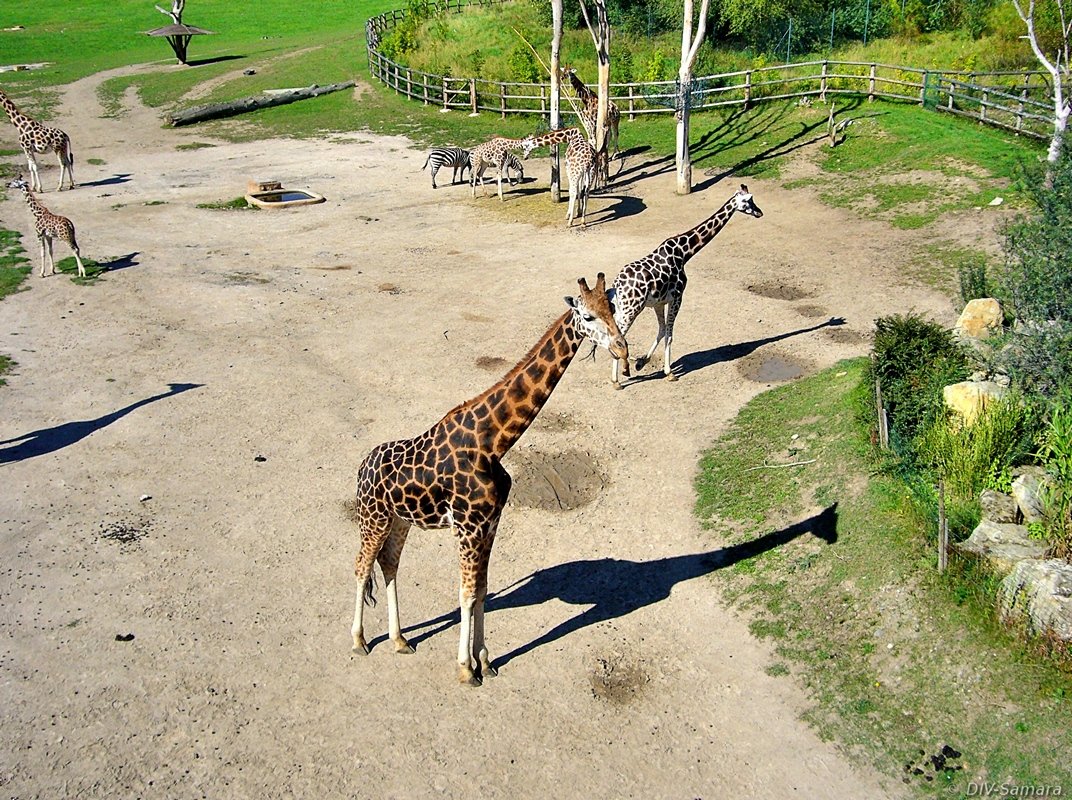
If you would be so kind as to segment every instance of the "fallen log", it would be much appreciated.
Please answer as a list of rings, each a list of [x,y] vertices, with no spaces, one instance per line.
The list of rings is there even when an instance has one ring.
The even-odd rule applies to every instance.
[[[206,120],[233,116],[263,108],[285,105],[293,102],[347,89],[355,86],[355,81],[350,81],[323,86],[315,85],[274,94],[249,97],[227,102],[198,106],[168,115],[167,122],[172,126],[182,126]]]

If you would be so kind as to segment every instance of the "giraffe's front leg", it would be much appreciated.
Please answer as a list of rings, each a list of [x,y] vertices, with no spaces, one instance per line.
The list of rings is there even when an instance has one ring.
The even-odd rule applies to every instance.
[[[43,235],[39,237],[40,249],[41,265],[39,275],[42,279],[46,274],[46,239]]]
[[[34,155],[31,150],[26,150],[27,162],[31,177],[31,191],[39,192],[43,191],[38,170],[38,166]]]
[[[665,304],[658,304],[652,307],[657,317],[658,324],[657,335],[651,346],[645,355],[637,359],[636,364],[636,369],[640,370],[651,360],[660,342],[664,340],[666,333]]]
[[[476,600],[474,589],[472,585],[467,586],[464,575],[459,591],[460,623],[458,658],[458,676],[461,683],[473,686],[480,686],[482,682],[479,676],[475,673],[471,652],[471,646],[474,611]]]

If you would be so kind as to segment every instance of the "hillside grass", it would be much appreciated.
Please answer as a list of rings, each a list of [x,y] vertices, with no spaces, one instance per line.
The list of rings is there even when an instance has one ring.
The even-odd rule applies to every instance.
[[[856,415],[863,371],[865,359],[857,359],[759,396],[742,410],[729,431],[704,455],[697,483],[696,513],[709,531],[739,556],[713,575],[732,604],[750,617],[751,632],[772,642],[778,657],[769,674],[792,675],[809,689],[814,704],[805,714],[823,736],[837,740],[857,758],[871,763],[896,782],[905,781],[912,796],[967,797],[970,782],[1072,786],[1072,748],[1067,737],[1067,718],[1072,709],[1072,676],[997,623],[994,614],[994,583],[960,562],[944,577],[937,576],[935,547],[896,478],[872,472],[870,446]],[[939,768],[929,759],[945,745],[962,754]],[[808,519],[809,532],[789,523]],[[765,468],[795,462],[801,466]]]

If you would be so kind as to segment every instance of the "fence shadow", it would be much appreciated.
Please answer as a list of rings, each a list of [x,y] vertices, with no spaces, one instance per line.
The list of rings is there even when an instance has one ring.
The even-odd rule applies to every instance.
[[[488,613],[539,605],[555,600],[586,609],[497,659],[494,666],[500,667],[519,657],[586,627],[622,617],[666,599],[677,584],[715,572],[782,546],[807,533],[831,545],[837,542],[838,511],[835,503],[816,515],[753,540],[704,552],[674,556],[647,561],[634,561],[610,558],[578,560],[538,570],[503,590],[487,597],[486,608]],[[421,631],[408,640],[414,646],[457,625],[460,613],[456,610],[404,629],[407,633]],[[387,636],[379,636],[371,644],[386,640]]]
[[[168,391],[140,400],[127,406],[95,419],[70,422],[21,435],[8,440],[0,441],[0,445],[12,446],[0,448],[0,464],[15,462],[58,451],[78,442],[96,431],[101,429],[143,406],[199,387],[204,384],[182,383],[169,384]]]

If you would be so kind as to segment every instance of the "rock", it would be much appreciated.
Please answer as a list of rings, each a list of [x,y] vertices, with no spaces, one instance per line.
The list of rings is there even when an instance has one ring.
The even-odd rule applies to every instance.
[[[964,308],[954,328],[954,336],[959,339],[970,338],[985,338],[1001,330],[1004,317],[1000,302],[992,298],[972,299]]]
[[[989,569],[1000,575],[1008,575],[1019,562],[1026,559],[1040,560],[1045,558],[1047,547],[1042,543],[1030,538],[1026,526],[1007,523],[997,523],[984,519],[975,529],[967,540],[953,545],[953,547],[966,554],[972,555],[985,562]]]
[[[1044,516],[1044,506],[1041,495],[1042,487],[1048,483],[1047,473],[1042,468],[1026,466],[1019,468],[1017,477],[1013,480],[1011,492],[1023,516],[1025,523],[1030,523],[1042,520]]]
[[[988,403],[1003,398],[1007,393],[1008,389],[992,381],[965,381],[960,383],[944,387],[943,392],[943,399],[947,407],[960,415],[965,422],[970,424]]]
[[[1055,637],[1063,641],[1072,641],[1072,564],[1060,560],[1053,559],[1042,561],[1023,561],[1017,564],[1011,573],[1003,581],[1000,595],[1001,609],[1004,619],[1012,621],[1023,621],[1033,633]]]
[[[1017,523],[1018,507],[1015,499],[1009,495],[988,489],[981,492],[980,501],[983,518],[996,523]]]

